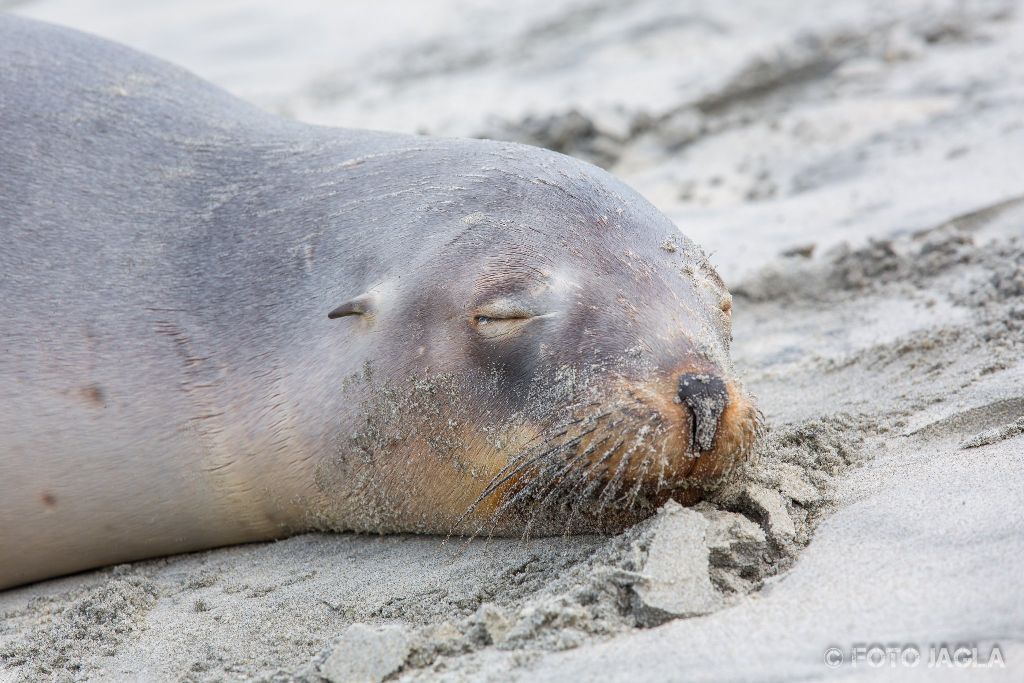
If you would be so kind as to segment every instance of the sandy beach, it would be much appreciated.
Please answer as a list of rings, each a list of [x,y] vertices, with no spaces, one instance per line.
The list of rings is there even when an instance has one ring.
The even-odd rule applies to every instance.
[[[326,9],[311,0],[173,4],[162,8],[120,0],[0,2],[1,9],[94,32],[168,59],[271,111],[317,124],[511,140],[545,146],[603,166],[637,189],[706,249],[735,296],[733,358],[748,389],[757,396],[769,429],[743,479],[694,509],[673,505],[619,536],[506,539],[306,534],[285,540],[128,564],[0,592],[0,680],[344,681],[782,680],[1024,680],[1024,591],[1016,563],[1024,554],[1024,150],[1024,7],[1015,2],[861,0],[829,4],[642,0],[632,3],[565,0],[338,3]],[[879,647],[895,659],[874,665]]]

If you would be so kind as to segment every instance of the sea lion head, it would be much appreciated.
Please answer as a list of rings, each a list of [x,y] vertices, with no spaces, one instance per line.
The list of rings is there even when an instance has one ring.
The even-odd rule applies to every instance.
[[[373,521],[372,528],[409,526],[388,520],[393,512],[423,531],[473,533],[546,533],[617,528],[642,518],[668,498],[694,503],[748,456],[758,430],[758,413],[735,377],[729,355],[732,298],[704,252],[643,198],[608,174],[592,166],[550,152],[505,145],[499,163],[478,165],[451,190],[423,208],[435,228],[421,239],[421,252],[404,264],[402,274],[385,278],[363,295],[334,308],[331,317],[357,316],[374,341],[366,359],[362,413],[348,446],[375,465],[363,494],[381,500],[390,513]]]

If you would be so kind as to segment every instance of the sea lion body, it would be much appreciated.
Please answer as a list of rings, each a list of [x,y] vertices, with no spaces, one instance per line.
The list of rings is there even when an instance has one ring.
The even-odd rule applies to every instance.
[[[488,141],[441,139],[311,126],[271,116],[171,65],[86,34],[2,15],[0,35],[0,283],[4,312],[0,343],[0,588],[128,560],[284,536],[306,529],[448,533],[551,533],[567,528],[567,519],[530,512],[555,500],[586,528],[616,528],[675,492],[693,490],[703,471],[718,476],[747,453],[754,428],[753,408],[729,376],[723,290],[697,248],[636,193],[595,167],[537,148]],[[727,379],[702,424],[697,393],[677,398],[679,372]],[[632,500],[579,506],[566,500],[597,500],[591,479],[622,498],[633,481]],[[604,398],[612,389],[635,400],[625,414]],[[657,404],[660,417],[632,417],[639,406]],[[649,455],[640,473],[638,449]]]

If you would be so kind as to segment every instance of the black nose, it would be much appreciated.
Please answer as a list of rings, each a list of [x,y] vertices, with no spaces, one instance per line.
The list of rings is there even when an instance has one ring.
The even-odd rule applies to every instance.
[[[728,394],[724,381],[715,375],[705,374],[683,374],[679,380],[678,397],[683,404],[689,407],[693,418],[693,432],[692,439],[693,449],[699,452],[705,452],[712,448],[721,415],[728,403]]]

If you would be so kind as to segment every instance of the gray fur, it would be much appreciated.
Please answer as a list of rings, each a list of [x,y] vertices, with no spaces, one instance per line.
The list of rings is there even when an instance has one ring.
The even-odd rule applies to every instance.
[[[103,564],[278,536],[311,526],[309,507],[323,495],[310,474],[322,457],[345,458],[345,440],[364,418],[360,397],[345,380],[382,363],[394,380],[438,368],[460,353],[450,329],[437,324],[468,311],[480,264],[511,251],[554,262],[586,245],[595,221],[612,220],[622,234],[598,256],[610,262],[632,248],[641,258],[660,258],[657,245],[678,235],[671,223],[629,189],[598,169],[547,151],[496,142],[429,138],[311,126],[273,117],[173,66],[86,34],[8,16],[0,16],[0,288],[3,305],[0,360],[0,588]],[[718,301],[683,282],[693,315],[689,338],[702,355],[724,368],[727,335],[710,313]],[[666,309],[654,307],[636,319],[609,317],[596,338],[614,338],[620,349],[645,340],[640,332],[664,321]],[[334,506],[332,528],[383,529],[411,527],[397,518],[378,525],[364,498],[353,495]],[[364,293],[372,314],[328,320],[327,312]],[[580,265],[575,271],[591,296],[601,291],[601,277]],[[697,263],[693,245],[679,237],[684,253],[660,255]],[[613,287],[599,305],[615,310],[617,297],[636,293]],[[596,342],[574,337],[561,340],[577,355]],[[421,360],[411,353],[420,344],[428,348]]]

